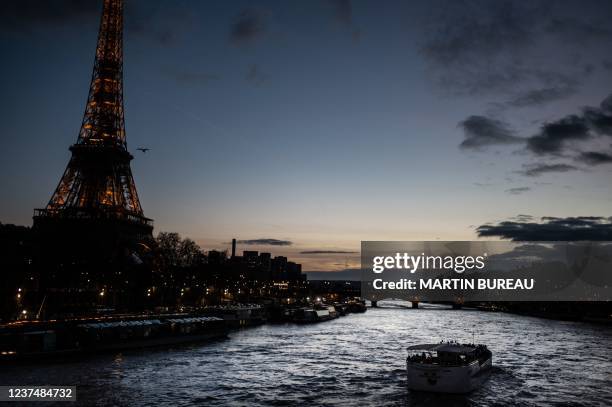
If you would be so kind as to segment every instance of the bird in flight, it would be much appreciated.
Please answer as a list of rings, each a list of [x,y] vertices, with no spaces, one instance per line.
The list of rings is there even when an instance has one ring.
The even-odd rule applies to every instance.
[[[140,147],[136,149],[144,153],[148,152],[150,149],[151,148],[146,148]]]

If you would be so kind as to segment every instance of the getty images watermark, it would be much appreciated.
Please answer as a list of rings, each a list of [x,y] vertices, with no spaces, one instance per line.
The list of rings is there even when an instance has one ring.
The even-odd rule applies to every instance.
[[[607,301],[612,300],[612,242],[505,242],[461,241],[455,242],[363,241],[361,251],[361,265],[362,295],[371,300],[390,298],[424,301]]]

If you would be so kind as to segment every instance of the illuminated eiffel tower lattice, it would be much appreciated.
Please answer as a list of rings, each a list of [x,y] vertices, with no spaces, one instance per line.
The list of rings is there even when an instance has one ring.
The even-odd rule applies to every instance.
[[[79,239],[85,234],[103,233],[110,230],[115,236],[124,240],[145,239],[152,234],[152,221],[144,216],[130,167],[133,156],[128,152],[125,131],[123,97],[123,5],[121,0],[105,0],[98,37],[92,77],[85,111],[77,141],[70,149],[72,155],[58,186],[44,209],[35,209],[34,226],[37,230],[62,232],[76,234]]]

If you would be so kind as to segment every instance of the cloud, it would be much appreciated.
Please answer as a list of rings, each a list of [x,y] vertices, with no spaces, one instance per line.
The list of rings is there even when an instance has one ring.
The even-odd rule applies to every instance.
[[[578,170],[578,168],[574,166],[566,164],[531,164],[529,165],[523,165],[523,170],[517,172],[522,175],[532,177],[536,177],[546,173],[562,172],[561,173]]]
[[[530,13],[525,12],[522,5],[511,3],[496,4],[492,7],[486,2],[459,3],[461,4],[448,4],[444,11],[444,15],[439,16],[433,23],[433,28],[428,30],[430,35],[421,46],[421,52],[430,66],[437,82],[442,88],[453,93],[481,94],[507,87],[510,84],[524,80],[529,72],[508,56],[511,52],[517,56],[519,51],[529,46],[535,22]]]
[[[132,2],[125,3],[124,20],[125,30],[151,40],[157,44],[166,46],[177,42],[177,34],[186,27],[193,24],[194,20],[191,9],[183,7],[182,3],[172,3],[169,7],[167,3],[158,3],[148,2],[147,7],[143,7]]]
[[[594,151],[598,142],[604,141],[608,137],[612,137],[612,93],[602,101],[598,107],[583,107],[579,113],[567,115],[558,120],[544,123],[535,135],[525,138],[516,136],[514,132],[507,123],[484,116],[473,115],[458,124],[463,129],[465,138],[460,147],[466,149],[481,150],[490,145],[521,143],[526,142],[526,151],[539,156],[547,156],[572,158],[577,162],[592,166],[611,163],[612,159],[610,152]],[[536,177],[546,173],[574,171],[580,169],[573,165],[562,163],[523,164],[523,169],[516,172],[525,176]],[[513,193],[509,189],[505,192]]]
[[[452,5],[440,19],[434,23],[437,29],[423,46],[422,50],[425,56],[432,61],[439,63],[472,63],[486,55],[492,55],[502,51],[500,45],[506,44],[510,46],[523,45],[528,44],[532,23],[524,18],[522,12],[517,12],[515,4],[505,3],[503,7],[480,7],[474,3],[470,4],[463,3],[458,7]]]
[[[560,155],[564,153],[568,146],[572,146],[570,153],[574,151],[575,144],[602,136],[612,136],[612,93],[602,101],[599,107],[584,107],[580,113],[568,115],[556,121],[545,123],[541,128],[537,134],[527,139],[527,149],[532,152],[538,155]]]
[[[505,192],[514,195],[518,195],[529,191],[532,189],[529,187],[516,187],[514,188],[506,189]]]
[[[294,242],[286,240],[281,240],[270,238],[258,238],[260,239],[238,240],[237,243],[247,245],[254,245],[283,246],[290,246]]]
[[[245,9],[236,16],[230,28],[230,41],[236,45],[240,45],[250,43],[264,35],[266,31],[265,13],[252,9]]]
[[[584,117],[590,125],[592,127],[593,131],[600,135],[612,136],[612,113],[608,113],[600,109],[586,108],[584,111]]]
[[[353,251],[333,250],[309,250],[305,251],[301,251],[300,254],[354,254],[359,252]]]
[[[600,104],[599,108],[588,107],[583,110],[584,117],[596,133],[600,135],[612,136],[612,94],[609,94]]]
[[[581,153],[577,160],[585,163],[592,166],[604,164],[608,164],[612,163],[612,155],[610,154],[598,152],[590,151],[592,152],[585,152]]]
[[[560,86],[558,87],[550,87],[530,90],[516,96],[505,104],[508,106],[515,107],[529,107],[547,104],[548,103],[566,98],[576,93],[577,89],[573,86]]]
[[[0,29],[22,32],[38,27],[61,26],[84,23],[98,25],[102,9],[102,1],[96,0],[12,0],[3,3],[0,15]],[[171,43],[175,39],[177,27],[184,27],[187,22],[191,22],[191,9],[175,2],[171,7],[161,4],[149,2],[143,7],[144,3],[136,5],[132,2],[127,2],[124,6],[124,26],[125,30],[142,36],[164,45]]]
[[[328,0],[328,2],[331,6],[333,14],[335,21],[348,28],[351,32],[350,31],[351,38],[354,43],[359,43],[361,39],[362,35],[362,31],[360,28],[354,27],[353,22],[353,9],[351,0]]]
[[[524,222],[531,221],[535,219],[533,216],[525,214],[520,214],[513,217],[510,219],[518,221],[520,222]]]
[[[0,27],[9,30],[21,31],[29,29],[36,26],[45,25],[59,25],[72,21],[91,20],[100,15],[102,8],[101,3],[97,1],[87,0],[14,0],[2,2],[2,13],[0,13]]]
[[[352,23],[352,4],[351,0],[329,0],[329,3],[332,5],[335,19],[339,22],[349,25]]]
[[[577,115],[569,115],[557,121],[544,124],[538,134],[527,139],[527,148],[532,152],[539,155],[548,154],[560,154],[568,141],[574,141],[585,140],[589,138],[589,128],[585,119]]]
[[[503,144],[525,143],[525,150],[540,157],[564,157],[591,166],[612,163],[612,152],[597,151],[601,146],[602,142],[608,142],[612,134],[612,94],[610,94],[596,107],[582,107],[578,113],[567,115],[557,120],[543,123],[536,134],[526,138],[517,136],[510,126],[505,122],[485,116],[473,115],[458,124],[464,131],[464,140],[459,146],[464,149],[482,150],[487,146]],[[539,176],[545,173],[574,171],[580,169],[574,165],[557,163],[544,163],[534,164],[524,164],[522,170],[516,172],[523,175],[532,177]]]
[[[507,124],[501,121],[483,116],[473,115],[464,120],[459,123],[459,127],[463,129],[465,138],[459,146],[464,149],[473,149],[478,150],[493,145],[503,145],[520,143],[524,142],[524,139],[517,137]]]
[[[585,42],[600,41],[606,42],[612,39],[612,31],[607,27],[583,21],[576,18],[567,18],[554,18],[549,21],[545,28],[546,31],[552,34],[558,35],[562,40],[572,42],[582,46]]]
[[[260,86],[264,84],[269,81],[269,76],[261,71],[257,64],[251,64],[248,69],[245,79],[249,82],[257,86]]]
[[[542,104],[568,97],[577,91],[587,75],[601,67],[612,37],[608,22],[612,16],[612,7],[583,7],[575,2],[568,2],[553,8],[546,2],[536,2],[471,0],[452,2],[435,2],[431,12],[424,17],[425,34],[420,44],[420,51],[428,65],[433,80],[443,91],[453,94],[484,95],[506,93],[515,96],[506,107],[518,107]]]
[[[601,109],[605,111],[605,112],[612,113],[612,94],[610,94],[602,101],[600,105]]]
[[[499,237],[516,241],[608,241],[612,240],[612,217],[582,216],[584,217],[569,217],[565,218],[551,217],[545,217],[541,218],[540,222],[518,221],[505,221],[494,224],[488,224],[479,226],[476,230],[479,237]]]

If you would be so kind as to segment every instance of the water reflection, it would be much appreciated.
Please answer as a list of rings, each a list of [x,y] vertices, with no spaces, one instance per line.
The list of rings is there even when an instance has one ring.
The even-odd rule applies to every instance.
[[[104,355],[36,366],[13,366],[0,371],[0,384],[54,384],[77,385],[78,400],[84,404],[150,405],[155,404],[190,405],[304,405],[375,405],[444,406],[542,404],[610,404],[612,397],[609,356],[612,352],[612,328],[580,323],[555,321],[506,314],[459,310],[439,310],[389,308],[372,310],[316,325],[268,325],[233,333],[230,339],[206,345],[188,346],[152,351],[127,352],[116,355]],[[411,344],[438,341],[444,337],[470,342],[474,330],[477,341],[486,343],[493,352],[494,370],[485,385],[469,395],[457,396],[409,392],[405,382],[405,347]]]

